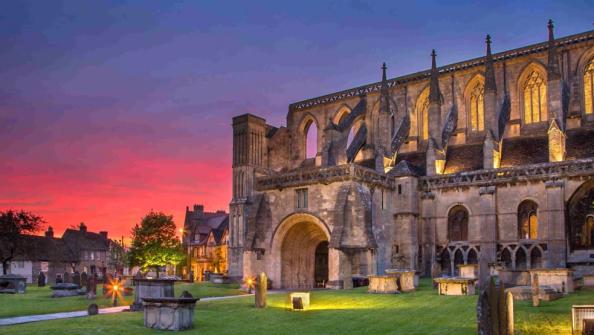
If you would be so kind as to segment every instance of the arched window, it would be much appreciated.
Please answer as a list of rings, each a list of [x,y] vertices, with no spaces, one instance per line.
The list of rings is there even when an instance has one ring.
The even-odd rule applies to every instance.
[[[484,131],[484,85],[482,81],[477,81],[473,86],[470,92],[469,97],[470,121],[471,131]]]
[[[519,247],[516,252],[516,269],[521,270],[526,270],[527,268],[527,257],[526,253],[522,247]]]
[[[470,264],[478,264],[478,257],[477,253],[475,249],[470,249],[468,253],[467,259],[467,263]]]
[[[312,120],[308,120],[304,127],[304,131],[306,142],[305,146],[306,158],[315,158],[317,154],[318,150],[317,145],[317,138],[318,134],[317,129],[317,124]]]
[[[594,59],[591,59],[584,72],[583,80],[584,86],[584,96],[585,110],[585,114],[592,114],[594,110]]]
[[[542,258],[542,254],[539,248],[535,247],[531,250],[530,255],[530,264],[531,268],[542,268],[543,266]]]
[[[537,213],[538,207],[536,203],[529,200],[525,200],[519,205],[518,210],[518,239],[538,239],[538,218]]]
[[[465,207],[460,205],[457,205],[450,210],[448,216],[448,239],[451,241],[464,241],[468,240],[468,225],[469,215]]]
[[[508,248],[505,248],[501,253],[501,262],[505,268],[511,269],[512,267],[512,259],[510,251]]]
[[[544,121],[547,119],[547,102],[546,81],[544,77],[539,71],[533,70],[528,76],[524,83],[523,90],[524,120],[524,124],[529,124]]]
[[[415,109],[417,115],[419,119],[419,136],[421,140],[427,140],[429,136],[429,122],[428,118],[429,98],[428,100],[429,92],[429,88],[427,88],[422,91],[417,100]]]

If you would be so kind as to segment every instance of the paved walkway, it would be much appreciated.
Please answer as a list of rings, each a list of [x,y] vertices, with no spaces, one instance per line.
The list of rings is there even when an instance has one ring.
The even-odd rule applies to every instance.
[[[87,310],[83,311],[79,311],[35,315],[23,316],[0,319],[0,326],[14,325],[19,324],[42,321],[72,318],[88,316]],[[122,312],[129,309],[129,306],[119,306],[113,307],[99,309],[99,314],[109,314]],[[238,295],[217,297],[201,298],[200,301],[213,301],[250,296],[254,294],[246,294],[242,295]]]

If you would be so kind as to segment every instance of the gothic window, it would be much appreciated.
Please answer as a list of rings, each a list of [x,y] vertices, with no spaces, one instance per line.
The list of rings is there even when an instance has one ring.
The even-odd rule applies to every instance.
[[[429,101],[428,97],[429,93],[429,89],[427,87],[419,96],[417,100],[416,107],[416,112],[419,119],[419,138],[422,140],[427,140],[429,136],[429,122],[428,117]]]
[[[525,81],[523,92],[524,114],[524,124],[530,124],[547,120],[546,81],[543,75],[538,71],[532,71]]]
[[[470,123],[471,131],[484,131],[484,85],[482,82],[478,81],[471,90],[470,95]]]
[[[464,206],[458,205],[451,209],[448,215],[448,239],[451,241],[464,241],[468,240],[468,224],[469,216],[468,212]]]
[[[592,114],[594,109],[594,59],[592,59],[587,66],[585,70],[583,78],[584,88],[584,92],[585,114]]]
[[[537,213],[538,207],[536,203],[529,200],[525,200],[519,205],[518,210],[518,239],[538,239],[538,218]]]
[[[305,148],[306,158],[314,158],[317,154],[317,125],[314,121],[310,119],[306,123],[303,130],[305,141]]]

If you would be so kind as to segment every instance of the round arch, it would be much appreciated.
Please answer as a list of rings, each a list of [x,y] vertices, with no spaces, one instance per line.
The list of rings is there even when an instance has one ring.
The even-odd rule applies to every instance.
[[[310,213],[293,213],[282,220],[273,232],[271,244],[272,265],[269,270],[274,287],[308,289],[315,287],[317,274],[316,263],[318,253],[320,245],[325,242],[329,242],[331,234],[327,225],[318,217]],[[326,265],[329,270],[334,266],[332,258],[326,256]]]

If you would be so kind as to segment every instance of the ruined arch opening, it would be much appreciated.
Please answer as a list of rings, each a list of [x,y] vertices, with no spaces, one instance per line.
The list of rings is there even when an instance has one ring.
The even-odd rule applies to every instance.
[[[328,240],[324,231],[314,222],[303,221],[295,224],[287,231],[283,238],[281,246],[281,287],[295,289],[310,289],[315,287],[318,279],[327,280],[328,276]]]
[[[590,181],[585,183],[577,189],[570,199],[567,206],[567,217],[569,237],[569,243],[572,250],[583,250],[594,249],[594,181]]]
[[[311,158],[315,158],[318,152],[318,147],[317,143],[318,137],[318,127],[314,120],[309,119],[305,124],[303,130],[305,141],[305,159]]]

